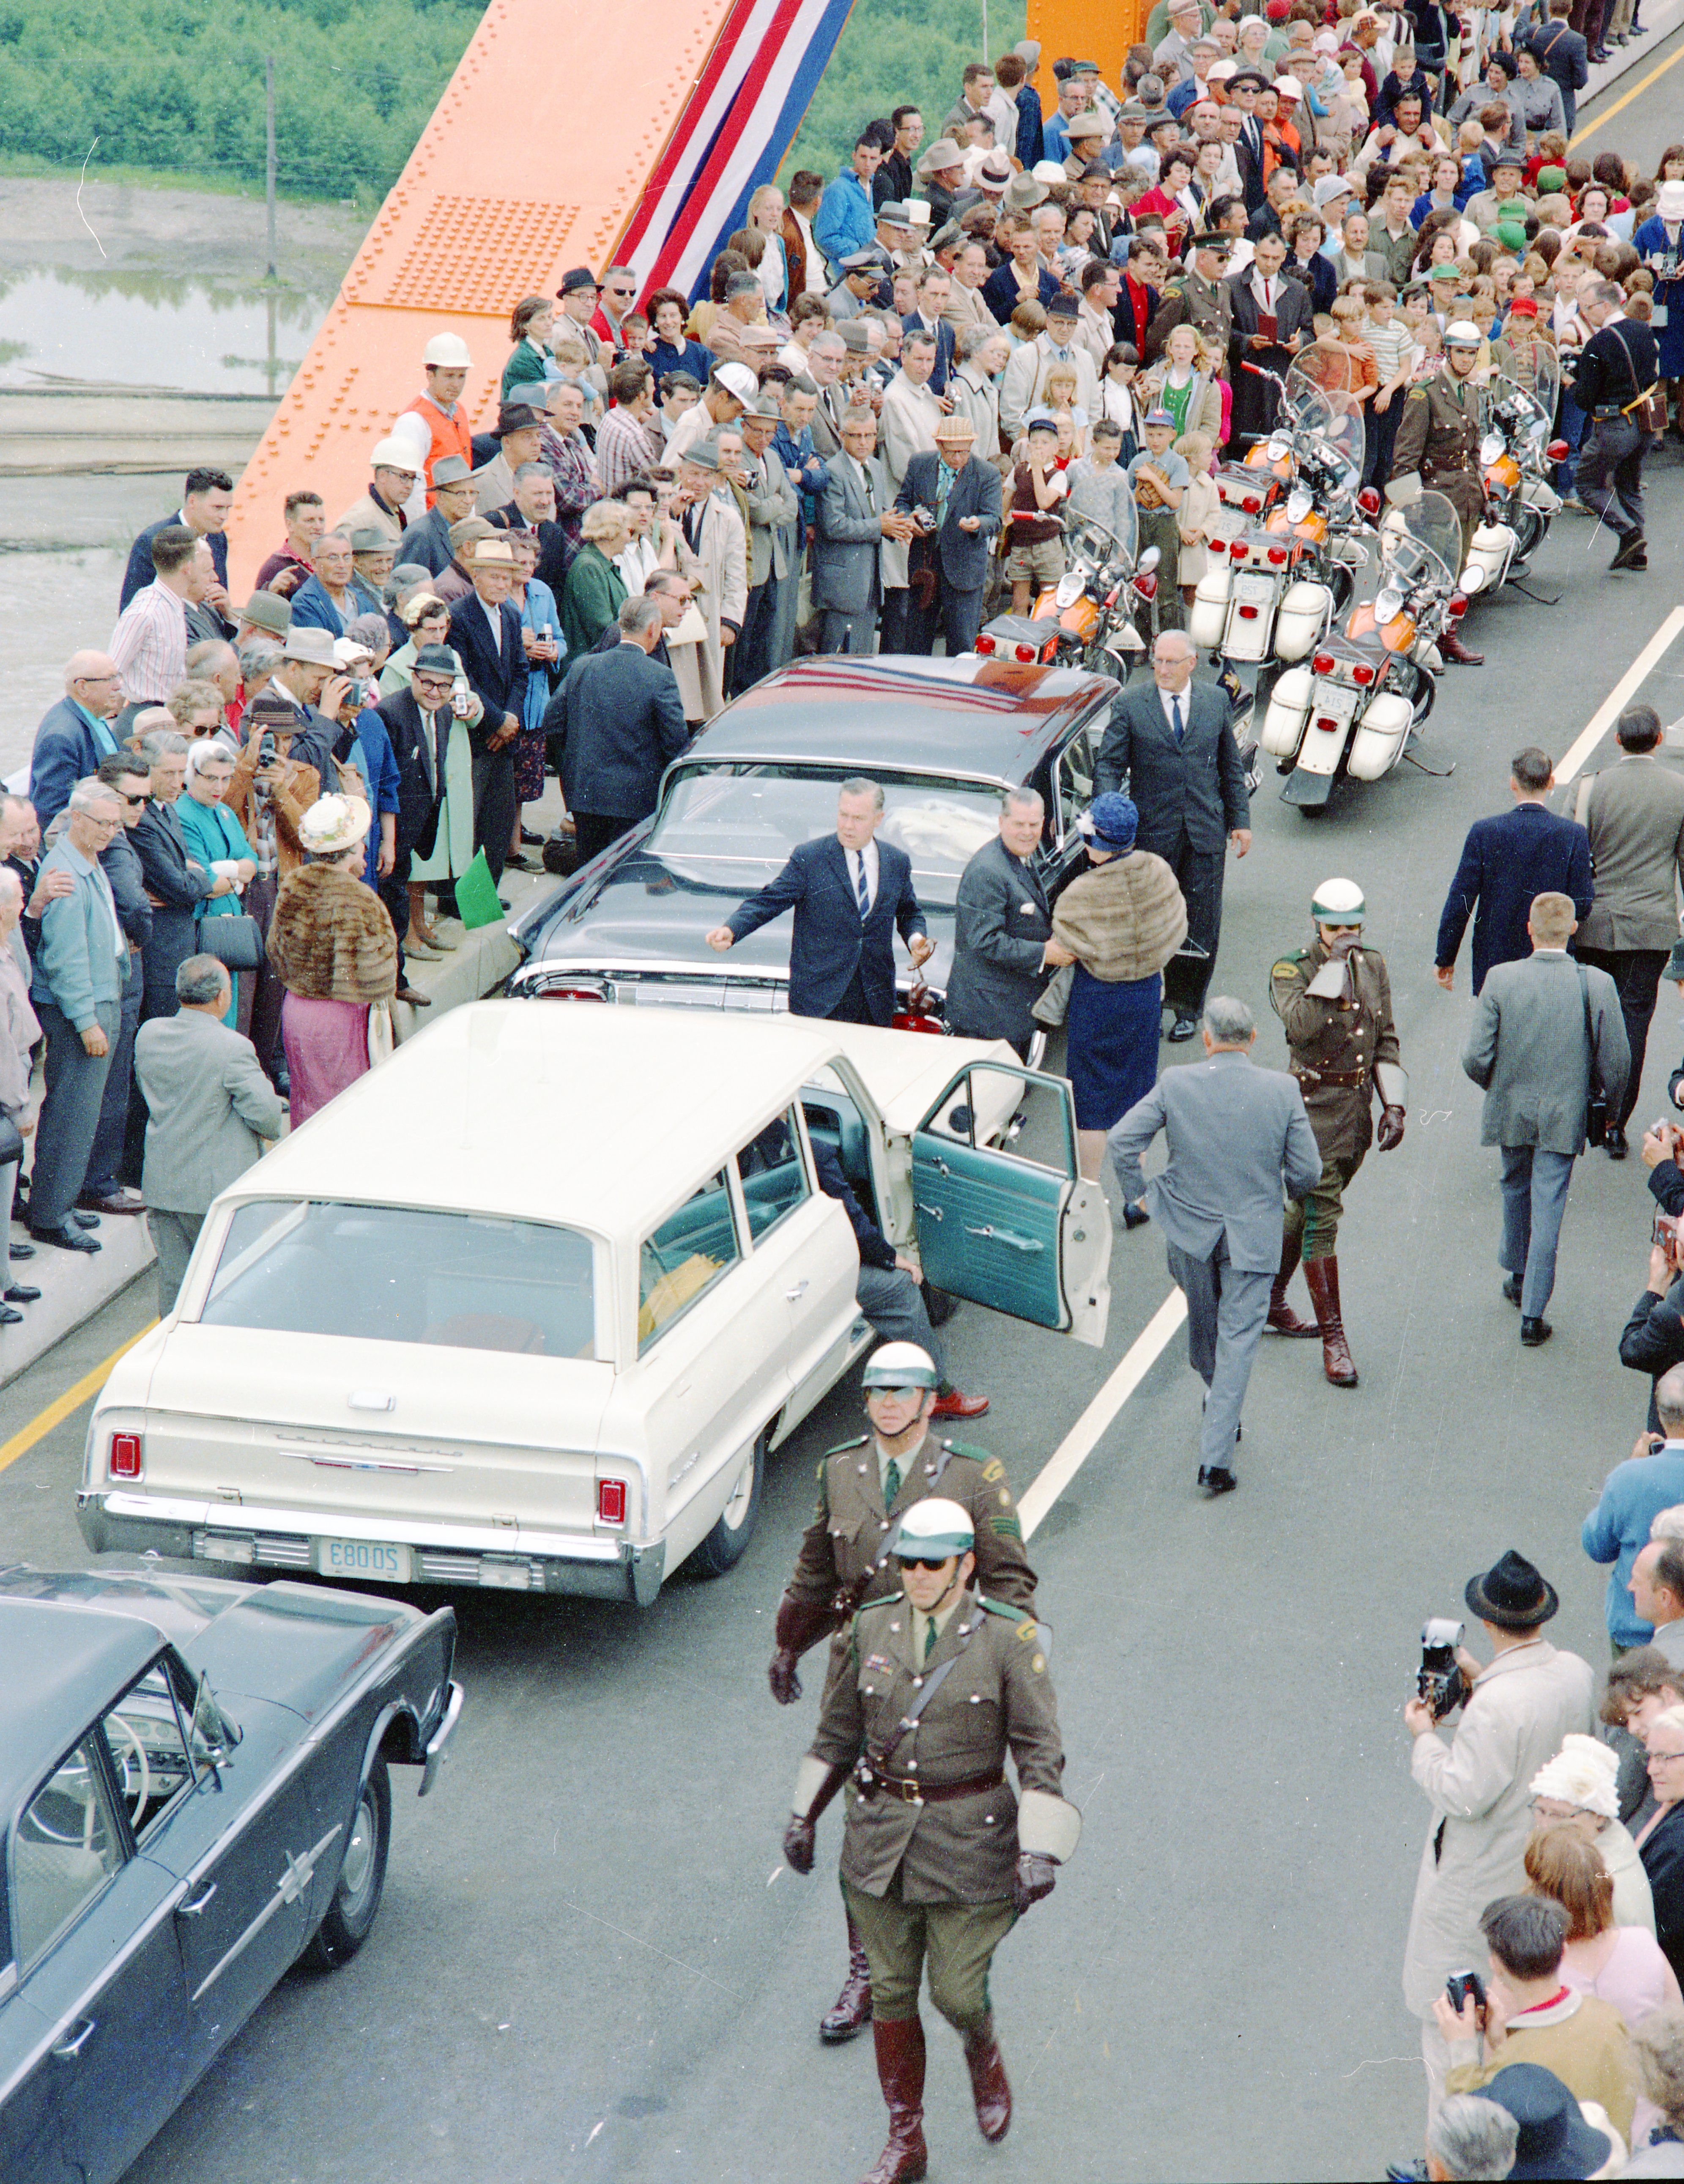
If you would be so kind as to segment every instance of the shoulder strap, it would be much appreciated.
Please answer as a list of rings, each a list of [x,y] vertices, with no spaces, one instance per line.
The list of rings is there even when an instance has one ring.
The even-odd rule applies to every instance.
[[[923,1712],[957,1663],[983,1622],[979,1614],[962,1633],[959,1649],[924,1679],[923,1685],[873,1763],[876,1766],[886,1766],[903,1740],[915,1727]]]
[[[1618,322],[1606,328],[1615,335],[1626,358],[1631,374],[1634,393],[1634,402],[1624,406],[1626,412],[1649,399],[1654,393],[1659,383],[1658,380],[1651,382],[1648,387],[1639,387],[1635,358]]]
[[[1575,966],[1580,987],[1584,1026],[1587,1043],[1590,1048],[1590,1075],[1592,1084],[1599,1084],[1599,1034],[1592,1017],[1588,998],[1588,989],[1585,967],[1575,961]]]

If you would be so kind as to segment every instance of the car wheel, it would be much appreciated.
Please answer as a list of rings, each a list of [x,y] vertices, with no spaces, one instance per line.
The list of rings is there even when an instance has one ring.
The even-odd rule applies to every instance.
[[[326,1971],[340,1968],[355,1955],[372,1928],[382,1899],[388,1853],[391,1818],[391,1792],[387,1761],[378,1758],[359,1791],[332,1904],[322,1923],[304,1952],[304,1961]]]
[[[767,1438],[764,1432],[757,1435],[749,1456],[744,1459],[721,1517],[694,1552],[691,1559],[698,1574],[705,1578],[720,1577],[734,1566],[745,1551],[757,1520],[762,1492]]]

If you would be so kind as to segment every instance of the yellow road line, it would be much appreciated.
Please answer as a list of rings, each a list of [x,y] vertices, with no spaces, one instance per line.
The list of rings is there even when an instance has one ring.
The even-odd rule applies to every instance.
[[[100,1390],[119,1360],[158,1323],[155,1318],[42,1411],[29,1424],[0,1446],[0,1472],[24,1455],[81,1406],[90,1400]]]
[[[1684,44],[1681,47],[1652,70],[1605,111],[1578,130],[1570,140],[1570,149],[1576,152],[1588,137],[1638,98],[1659,77],[1684,58]]]

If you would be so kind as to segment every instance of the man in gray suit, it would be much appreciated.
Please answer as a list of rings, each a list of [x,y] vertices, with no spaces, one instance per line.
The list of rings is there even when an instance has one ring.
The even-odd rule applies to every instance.
[[[1572,816],[1587,829],[1597,892],[1581,922],[1575,951],[1579,961],[1605,971],[1615,983],[1631,1053],[1625,1097],[1611,1116],[1606,1145],[1611,1158],[1623,1159],[1629,1150],[1625,1128],[1639,1097],[1648,1034],[1668,954],[1680,937],[1676,889],[1684,878],[1684,775],[1655,760],[1664,731],[1657,711],[1641,704],[1622,712],[1615,730],[1623,755],[1620,763],[1580,783]]]
[[[1173,869],[1188,907],[1188,945],[1202,954],[1173,958],[1165,972],[1164,1000],[1177,1011],[1168,1038],[1174,1043],[1191,1039],[1213,969],[1220,932],[1225,855],[1228,841],[1242,858],[1252,844],[1243,761],[1230,725],[1228,699],[1216,685],[1192,679],[1198,655],[1190,639],[1179,630],[1161,632],[1152,649],[1152,683],[1135,682],[1116,696],[1096,763],[1094,795],[1122,788],[1126,777],[1140,817],[1136,847],[1162,857]]]
[[[1553,1329],[1542,1315],[1553,1290],[1558,1242],[1574,1160],[1584,1148],[1592,1069],[1611,1115],[1619,1113],[1628,1074],[1629,1050],[1616,989],[1606,972],[1573,962],[1565,951],[1576,927],[1571,897],[1547,891],[1534,897],[1527,927],[1534,951],[1526,960],[1494,966],[1479,997],[1462,1059],[1465,1073],[1485,1091],[1480,1142],[1502,1148],[1503,1295],[1521,1308],[1521,1343],[1534,1347],[1547,1340]]]
[[[776,648],[777,632],[787,622],[793,638],[793,621],[783,610],[783,593],[797,582],[798,568],[791,547],[800,509],[796,493],[783,463],[772,443],[783,415],[774,392],[767,391],[739,421],[744,450],[741,475],[746,480],[748,586],[744,622],[731,659],[733,694],[747,689],[772,669],[787,664],[788,654],[779,656]]]
[[[1019,787],[1004,793],[997,835],[973,855],[962,875],[956,898],[956,937],[953,965],[945,997],[945,1021],[956,1036],[1008,1040],[1024,1058],[1036,1027],[1031,1011],[1048,970],[1074,960],[1068,950],[1052,939],[1047,895],[1033,861],[1044,830],[1044,800],[1033,788]]]
[[[1257,1034],[1252,1011],[1239,1000],[1213,996],[1206,1006],[1202,1031],[1207,1061],[1170,1070],[1110,1131],[1107,1145],[1127,1206],[1144,1201],[1165,1236],[1169,1272],[1187,1298],[1190,1363],[1207,1385],[1198,1483],[1214,1496],[1237,1485],[1233,1465],[1244,1398],[1280,1259],[1284,1228],[1283,1196],[1304,1198],[1321,1178],[1322,1161],[1298,1085],[1290,1075],[1257,1068],[1248,1058]],[[1161,1128],[1168,1136],[1169,1162],[1149,1184],[1142,1180],[1141,1156]]]
[[[911,518],[892,509],[874,455],[877,424],[869,409],[850,409],[844,414],[840,452],[828,460],[829,481],[818,499],[811,566],[811,604],[822,616],[820,652],[868,655],[873,649],[877,617],[883,600],[878,552],[884,538],[909,542],[915,530]]]
[[[47,904],[34,960],[31,1000],[46,1035],[45,1096],[39,1119],[31,1182],[29,1222],[31,1236],[64,1249],[95,1253],[101,1245],[70,1217],[83,1185],[98,1128],[113,1045],[117,1039],[131,953],[109,882],[98,860],[123,824],[122,807],[113,788],[95,777],[78,783],[69,797],[66,830],[42,863],[41,875],[63,869],[73,878],[72,891]]]
[[[262,1150],[261,1140],[279,1139],[287,1109],[262,1072],[251,1042],[220,1022],[230,1000],[229,974],[215,957],[198,954],[185,960],[176,972],[177,1015],[148,1021],[136,1035],[135,1072],[148,1110],[142,1184],[148,1228],[157,1255],[159,1318],[172,1311],[206,1212],[217,1193],[254,1164]]]

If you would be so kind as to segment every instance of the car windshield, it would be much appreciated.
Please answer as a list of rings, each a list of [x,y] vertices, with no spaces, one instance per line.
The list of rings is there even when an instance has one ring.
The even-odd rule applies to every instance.
[[[588,1359],[596,1356],[592,1243],[577,1231],[534,1222],[352,1203],[276,1200],[249,1202],[236,1210],[222,1247],[201,1323],[388,1341]]]
[[[835,772],[768,764],[744,764],[724,768],[682,770],[672,778],[647,847],[688,878],[744,890],[756,889],[778,871],[798,843],[834,831],[839,777]],[[887,809],[880,835],[908,854],[918,896],[930,903],[953,903],[960,875],[972,855],[998,832],[999,792],[985,784],[960,783],[935,776],[881,776]]]

